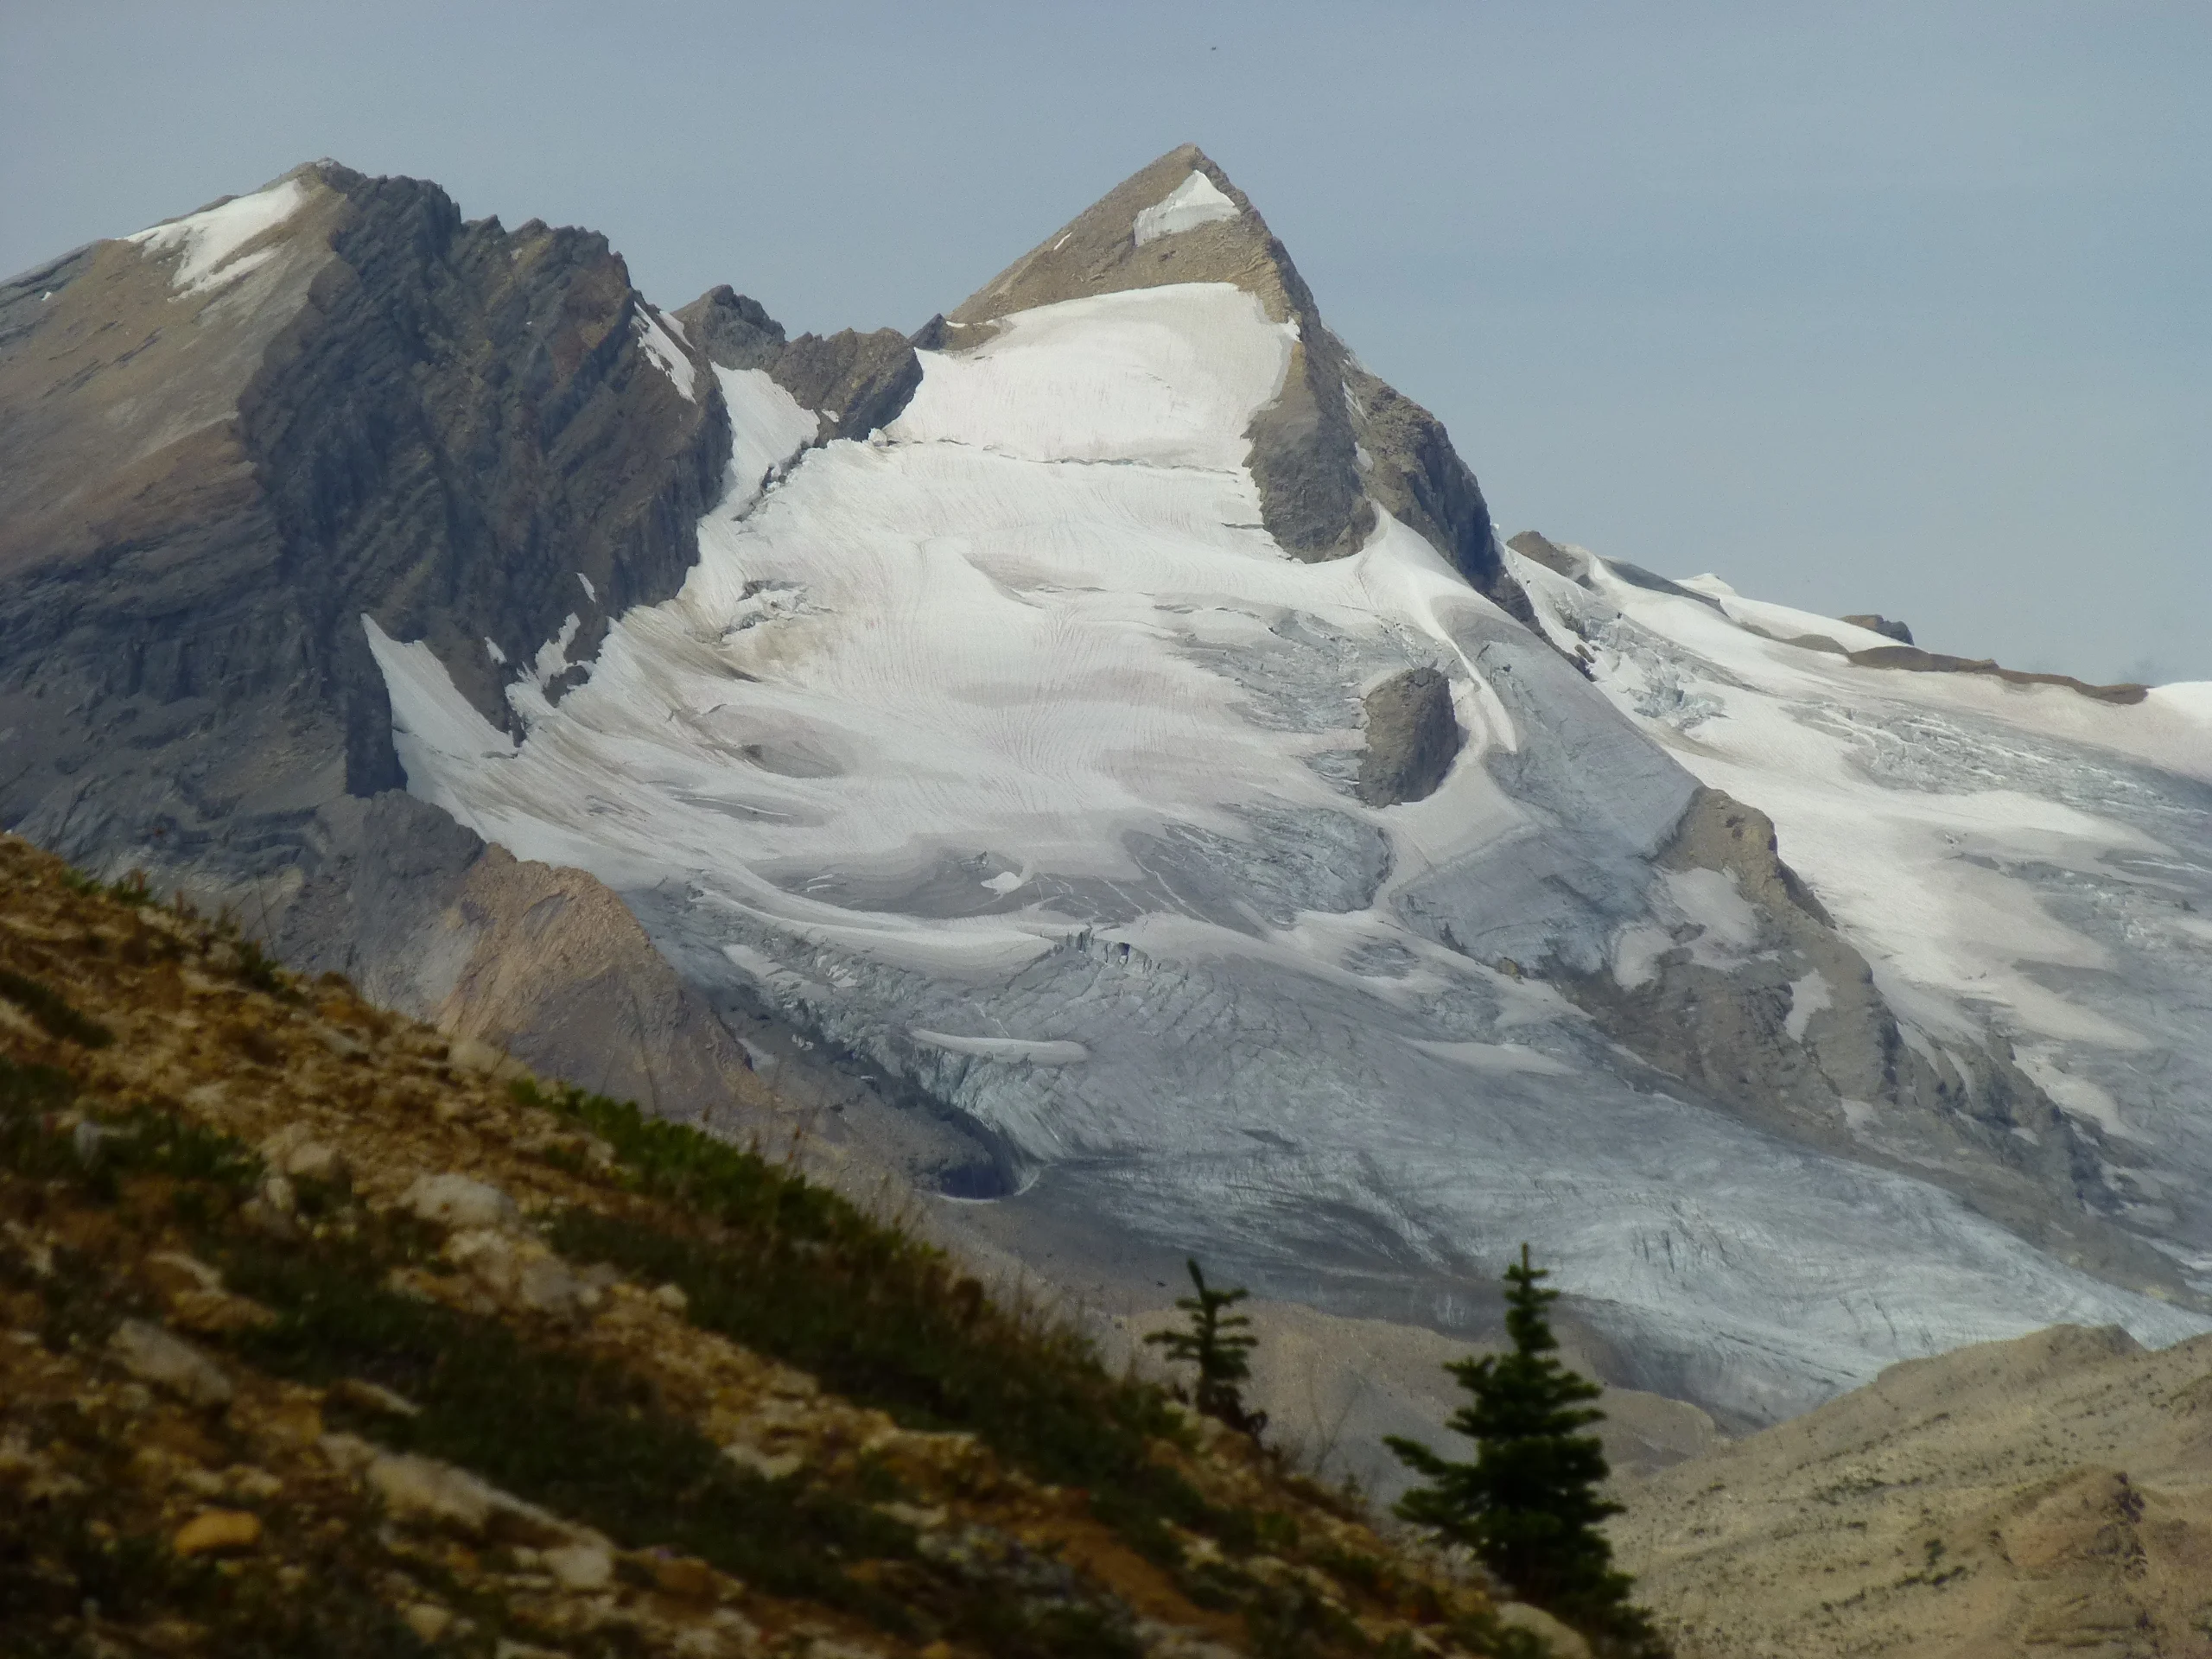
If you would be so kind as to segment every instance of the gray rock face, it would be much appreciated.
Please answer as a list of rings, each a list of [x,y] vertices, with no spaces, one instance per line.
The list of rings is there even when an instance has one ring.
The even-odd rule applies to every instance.
[[[818,410],[824,425],[823,436],[861,439],[895,419],[921,382],[921,368],[912,343],[894,330],[884,329],[864,334],[848,329],[830,336],[801,335],[781,353],[769,372],[804,406]]]
[[[645,1104],[667,1116],[734,1126],[745,1120],[753,1096],[747,1057],[702,997],[684,985],[615,895],[584,872],[518,861],[429,804],[395,791],[365,800],[348,797],[317,811],[290,871],[243,907],[250,925],[265,921],[279,956],[306,972],[341,971],[377,1001],[419,1011],[452,1034],[488,1041],[541,1073]]]
[[[588,655],[612,609],[668,595],[696,557],[695,519],[719,490],[727,419],[712,394],[687,399],[639,346],[639,305],[620,261],[594,233],[467,223],[434,185],[370,178],[324,162],[295,175],[307,201],[279,231],[275,260],[211,297],[175,292],[165,262],[130,242],[99,244],[63,287],[39,278],[41,317],[0,345],[0,389],[16,486],[0,503],[0,729],[16,726],[0,819],[37,824],[63,794],[71,824],[111,811],[125,821],[55,842],[66,852],[150,833],[157,808],[117,776],[154,747],[175,777],[184,731],[206,754],[192,785],[209,817],[229,817],[258,786],[295,790],[307,754],[342,756],[344,772],[315,795],[397,786],[384,691],[359,623],[365,612],[397,639],[425,639],[486,718],[512,723],[491,647],[522,664],[575,614],[571,657]],[[124,421],[124,464],[107,445],[112,415]],[[43,718],[25,700],[71,708],[67,721]]]
[[[822,423],[817,442],[840,437],[861,439],[895,419],[920,383],[921,370],[913,343],[891,328],[864,334],[849,328],[826,337],[809,334],[791,340],[757,302],[722,284],[673,314],[715,363],[725,368],[765,370],[804,407],[817,411]]]
[[[384,680],[365,645],[365,614],[397,639],[425,641],[481,715],[512,727],[505,683],[556,639],[569,664],[588,657],[613,612],[671,594],[696,556],[696,520],[718,493],[729,446],[728,416],[713,379],[668,343],[602,238],[585,232],[467,221],[435,186],[316,162],[233,209],[270,219],[211,272],[197,271],[196,219],[162,238],[98,243],[0,289],[0,824],[111,874],[134,864],[222,904],[299,957],[390,982],[402,1007],[428,1014],[440,1002],[403,945],[424,893],[482,856],[482,842],[412,801],[363,817],[365,798],[403,788]],[[395,874],[395,906],[321,905],[315,882],[362,856]],[[578,671],[546,671],[552,694]]]
[[[731,369],[765,369],[770,367],[786,345],[785,330],[755,301],[721,283],[672,314],[684,327],[688,338],[714,363]]]
[[[1450,683],[1444,675],[1432,668],[1417,668],[1397,674],[1368,693],[1363,700],[1368,744],[1361,760],[1357,788],[1359,798],[1371,806],[1385,806],[1426,798],[1440,784],[1462,746],[1462,735],[1452,715]]]
[[[1910,645],[1915,643],[1910,629],[1904,621],[1888,619],[1878,614],[1859,613],[1841,617],[1842,621],[1885,636],[1903,645]]]

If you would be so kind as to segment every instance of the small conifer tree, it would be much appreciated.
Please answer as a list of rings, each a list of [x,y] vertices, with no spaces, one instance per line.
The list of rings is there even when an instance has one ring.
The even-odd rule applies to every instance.
[[[1605,1414],[1585,1403],[1600,1396],[1601,1388],[1560,1363],[1547,1312],[1560,1293],[1539,1287],[1548,1272],[1534,1268],[1525,1243],[1519,1261],[1506,1270],[1510,1354],[1457,1360],[1446,1367],[1473,1398],[1451,1418],[1448,1427],[1477,1442],[1475,1462],[1447,1462],[1420,1441],[1387,1436],[1389,1448],[1430,1484],[1409,1491],[1395,1507],[1397,1516],[1470,1549],[1521,1598],[1585,1628],[1609,1651],[1644,1656],[1667,1652],[1647,1614],[1629,1600],[1633,1580],[1611,1568],[1611,1548],[1597,1524],[1622,1508],[1599,1495],[1609,1470],[1599,1438],[1583,1432]]]
[[[1243,1287],[1223,1291],[1209,1287],[1196,1260],[1185,1262],[1197,1295],[1177,1299],[1176,1306],[1189,1315],[1188,1330],[1156,1332],[1145,1338],[1146,1344],[1163,1347],[1170,1358],[1196,1365],[1198,1376],[1191,1402],[1202,1413],[1256,1439],[1266,1425],[1267,1414],[1245,1408],[1240,1386],[1249,1378],[1249,1356],[1258,1340],[1248,1333],[1249,1317],[1226,1312],[1249,1294]]]

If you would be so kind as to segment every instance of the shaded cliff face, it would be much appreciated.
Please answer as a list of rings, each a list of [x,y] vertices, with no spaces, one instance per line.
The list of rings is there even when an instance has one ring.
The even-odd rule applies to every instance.
[[[896,419],[922,380],[922,369],[912,342],[892,328],[864,334],[849,328],[828,336],[804,334],[792,340],[758,302],[721,284],[672,315],[713,365],[728,370],[763,370],[803,408],[817,415],[817,444],[839,438],[862,439]]]
[[[613,613],[673,593],[696,557],[696,521],[719,491],[728,442],[728,415],[712,377],[631,287],[622,261],[593,232],[471,221],[433,184],[364,176],[326,162],[177,222],[79,251],[0,291],[0,824],[110,871],[135,864],[246,911],[270,931],[333,844],[332,809],[406,785],[394,751],[391,707],[365,629],[427,643],[471,704],[496,727],[515,724],[505,685],[526,672],[555,697],[576,679]],[[378,936],[356,931],[292,941],[373,973]],[[429,830],[405,813],[387,828],[404,837]]]

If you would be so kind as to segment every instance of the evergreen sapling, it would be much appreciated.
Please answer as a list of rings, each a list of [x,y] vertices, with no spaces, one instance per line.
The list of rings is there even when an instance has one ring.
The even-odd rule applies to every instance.
[[[1610,1544],[1597,1528],[1622,1508],[1599,1495],[1610,1471],[1599,1438],[1584,1432],[1605,1414],[1586,1403],[1600,1396],[1601,1387],[1560,1363],[1546,1310],[1560,1294],[1539,1287],[1547,1272],[1533,1267],[1526,1243],[1519,1262],[1505,1270],[1510,1353],[1455,1361],[1446,1367],[1471,1397],[1447,1425],[1477,1443],[1474,1462],[1448,1462],[1420,1441],[1386,1436],[1393,1453],[1429,1483],[1408,1492],[1394,1508],[1397,1515],[1471,1551],[1519,1597],[1586,1629],[1610,1651],[1635,1656],[1666,1653],[1647,1614],[1629,1600],[1633,1580],[1612,1568]]]
[[[1224,1291],[1208,1287],[1196,1259],[1189,1259],[1185,1264],[1197,1295],[1177,1299],[1176,1306],[1190,1316],[1188,1330],[1156,1332],[1145,1338],[1147,1344],[1164,1347],[1169,1358],[1193,1364],[1198,1372],[1192,1402],[1199,1412],[1256,1440],[1265,1427],[1268,1414],[1247,1410],[1242,1400],[1241,1385],[1249,1378],[1249,1356],[1258,1340],[1248,1333],[1249,1317],[1226,1312],[1249,1294],[1243,1287]]]

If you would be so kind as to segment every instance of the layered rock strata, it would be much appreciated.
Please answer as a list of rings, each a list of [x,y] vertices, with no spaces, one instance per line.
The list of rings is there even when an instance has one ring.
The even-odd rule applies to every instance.
[[[79,251],[0,289],[0,823],[111,873],[135,865],[239,912],[310,956],[346,961],[423,1014],[423,971],[405,951],[385,955],[429,901],[411,891],[380,915],[358,905],[283,913],[367,799],[404,788],[389,701],[366,630],[426,644],[468,702],[496,728],[519,729],[508,689],[521,682],[552,699],[575,683],[613,614],[671,594],[696,557],[696,522],[721,490],[730,429],[719,391],[595,233],[465,220],[437,187],[410,179],[372,179],[326,161],[181,220]],[[378,861],[456,868],[440,837],[453,826],[404,802],[379,816]],[[555,1004],[536,1014],[502,1002],[513,1040],[562,1042]],[[676,1066],[705,1078],[728,1057],[702,1048]],[[661,983],[653,1020],[690,1026]],[[696,1110],[727,1096],[677,1090]]]

